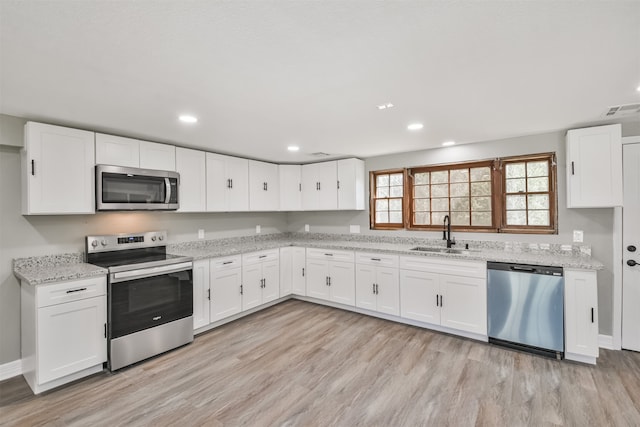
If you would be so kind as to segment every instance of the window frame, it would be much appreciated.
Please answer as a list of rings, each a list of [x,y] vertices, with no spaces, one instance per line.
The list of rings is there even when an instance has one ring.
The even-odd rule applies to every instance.
[[[400,169],[390,169],[386,170],[370,171],[369,192],[370,190],[370,204],[369,208],[370,216],[370,229],[379,230],[397,230],[405,228],[406,216],[407,178],[406,169],[398,168]],[[376,183],[378,175],[385,175],[398,174],[399,172],[403,177],[403,194],[401,198],[402,206],[402,223],[376,223],[375,218],[376,211],[375,206],[376,200],[380,200],[376,197],[377,191]],[[380,199],[391,199],[391,197],[381,198]],[[393,199],[397,199],[397,197],[393,197]]]

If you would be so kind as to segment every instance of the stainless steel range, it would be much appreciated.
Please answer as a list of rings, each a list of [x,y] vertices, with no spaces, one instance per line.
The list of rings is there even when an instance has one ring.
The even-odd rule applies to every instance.
[[[192,258],[166,254],[167,231],[142,233],[86,237],[87,262],[103,267],[108,268],[108,325],[107,329],[108,345],[108,368],[113,371],[193,341],[193,267]]]

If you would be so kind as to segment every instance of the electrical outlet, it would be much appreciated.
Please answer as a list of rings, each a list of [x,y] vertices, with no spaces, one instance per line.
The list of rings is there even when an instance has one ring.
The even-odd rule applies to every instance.
[[[204,239],[205,235],[205,233],[204,229],[199,229],[198,232],[198,239]]]
[[[576,243],[582,243],[584,239],[584,232],[581,230],[574,230],[573,233],[573,242]]]
[[[360,225],[350,225],[350,233],[360,233]]]
[[[304,228],[305,232],[309,232],[310,231],[310,227],[309,224],[305,224]]]
[[[261,227],[260,225],[256,225],[256,232],[257,234],[261,233]]]

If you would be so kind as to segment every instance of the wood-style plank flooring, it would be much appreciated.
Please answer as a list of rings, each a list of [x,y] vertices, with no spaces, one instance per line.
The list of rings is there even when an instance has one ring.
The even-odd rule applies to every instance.
[[[474,426],[553,426],[640,426],[640,353],[602,350],[597,367],[549,359],[513,351],[486,344],[305,302],[291,300],[198,336],[192,344],[112,374],[105,372],[35,397],[21,376],[0,382],[0,425],[15,426],[288,426]]]

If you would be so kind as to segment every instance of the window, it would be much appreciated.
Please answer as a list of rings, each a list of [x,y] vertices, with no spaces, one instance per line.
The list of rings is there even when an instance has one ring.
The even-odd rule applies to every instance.
[[[370,199],[371,229],[393,229],[442,230],[444,218],[448,214],[453,230],[512,233],[557,233],[556,201],[555,155],[551,153],[454,164],[419,167],[401,170],[371,172],[371,195]]]
[[[403,203],[404,195],[404,170],[396,170],[392,171],[371,172],[370,187],[372,196],[370,199],[371,226],[375,229],[392,229],[404,227]]]

